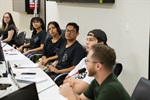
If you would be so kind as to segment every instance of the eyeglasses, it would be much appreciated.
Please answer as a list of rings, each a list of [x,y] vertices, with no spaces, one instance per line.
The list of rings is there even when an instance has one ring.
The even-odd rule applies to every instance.
[[[90,61],[86,59],[85,60],[85,64],[89,63],[87,62],[95,63],[99,63],[103,64],[103,62],[102,62]]]
[[[90,61],[86,59],[85,60],[86,65],[88,62],[94,63],[98,63],[99,62]]]
[[[74,30],[66,30],[66,33],[72,33],[70,34],[75,33],[77,32]]]

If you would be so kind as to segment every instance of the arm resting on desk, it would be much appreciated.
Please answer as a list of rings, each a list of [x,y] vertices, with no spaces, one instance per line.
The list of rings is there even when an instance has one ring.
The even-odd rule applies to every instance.
[[[49,69],[50,71],[55,73],[58,74],[62,73],[69,72],[73,69],[75,68],[75,66],[71,66],[71,67],[59,70],[56,68],[52,66],[50,66]]]
[[[81,94],[84,90],[88,88],[89,84],[80,79],[76,79],[72,77],[69,78],[64,80],[64,83],[68,83],[67,82],[71,84],[72,87],[74,92],[78,94]],[[69,76],[68,75],[68,77],[69,77]]]
[[[21,46],[17,49],[18,51],[22,52],[24,48],[26,48],[30,46],[30,43],[26,43],[28,44],[25,44]]]
[[[8,30],[8,37],[7,38],[3,40],[3,42],[7,42],[6,43],[11,41],[13,37],[14,33],[14,30],[10,30],[9,32]]]
[[[49,61],[56,60],[58,57],[58,55],[53,56],[48,58],[45,57],[47,56],[42,56],[42,65],[46,65]]]
[[[61,95],[62,95],[69,100],[90,100],[88,98],[83,95],[85,94],[82,94],[79,96],[75,94],[70,84],[68,83],[64,83],[66,84],[61,85],[59,89]],[[68,93],[68,91],[69,91],[69,92]]]
[[[41,44],[40,47],[28,50],[27,52],[29,53],[30,52],[37,52],[42,50],[44,46],[44,44]]]

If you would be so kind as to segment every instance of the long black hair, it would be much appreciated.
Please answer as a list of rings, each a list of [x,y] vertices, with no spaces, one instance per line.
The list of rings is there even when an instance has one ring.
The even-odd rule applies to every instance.
[[[4,21],[4,15],[7,14],[8,14],[10,18],[10,23],[9,21],[8,26],[12,24],[14,25],[15,29],[17,29],[12,16],[11,13],[7,12],[3,15],[2,24],[2,28],[0,29],[4,31],[6,26],[6,23]]]
[[[33,26],[33,24],[32,24],[35,20],[40,22],[41,24],[42,31],[43,30],[45,30],[45,25],[43,19],[39,17],[33,17],[30,22],[30,30],[36,31],[36,30]]]

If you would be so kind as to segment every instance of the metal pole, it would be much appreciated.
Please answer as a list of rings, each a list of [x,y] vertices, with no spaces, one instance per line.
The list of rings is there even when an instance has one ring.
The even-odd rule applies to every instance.
[[[150,62],[148,61],[148,78],[150,81]],[[150,60],[150,28],[149,30],[149,56],[148,60],[149,60]]]
[[[32,16],[37,17],[38,16],[37,11],[37,6],[38,2],[37,4],[38,0],[34,0],[35,3],[33,4],[35,4],[34,15]]]

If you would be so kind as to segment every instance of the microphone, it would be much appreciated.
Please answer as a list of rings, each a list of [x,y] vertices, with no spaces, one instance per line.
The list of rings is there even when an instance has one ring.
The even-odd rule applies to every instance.
[[[81,68],[83,69],[77,70],[79,71],[74,74],[66,78],[67,79],[77,74],[80,74],[86,71],[86,68]],[[39,94],[48,89],[56,85],[56,83],[52,85],[43,90],[37,93]]]
[[[86,71],[86,68],[83,68],[77,71],[79,72],[75,73],[78,74],[82,73]]]
[[[77,72],[74,74],[66,78],[67,79],[77,74],[80,74],[86,71],[86,68],[81,68],[83,69],[79,69],[78,72]]]

